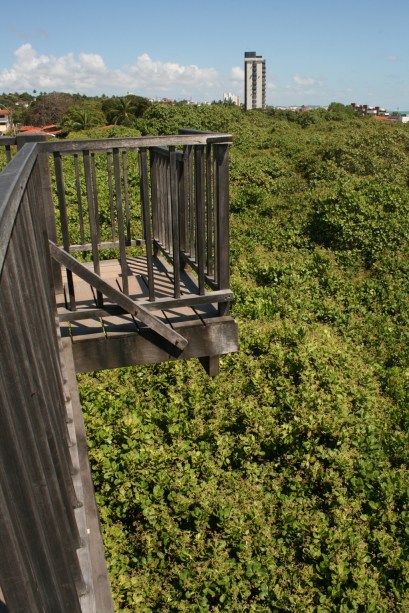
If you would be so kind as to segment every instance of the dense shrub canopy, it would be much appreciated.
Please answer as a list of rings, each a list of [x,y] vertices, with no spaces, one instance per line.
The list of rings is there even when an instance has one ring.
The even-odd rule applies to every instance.
[[[176,133],[179,126],[233,132],[231,155],[231,225],[232,285],[235,295],[233,313],[240,325],[241,352],[223,359],[220,377],[210,381],[195,361],[125,369],[81,375],[80,384],[92,464],[113,591],[118,611],[256,611],[409,611],[408,412],[409,390],[409,218],[409,127],[353,117],[339,106],[305,115],[291,115],[272,110],[244,113],[240,109],[219,105],[198,108],[152,104],[134,124],[141,134]]]

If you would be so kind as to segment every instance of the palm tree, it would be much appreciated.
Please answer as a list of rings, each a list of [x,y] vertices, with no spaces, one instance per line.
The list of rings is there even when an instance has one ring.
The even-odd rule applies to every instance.
[[[62,122],[63,127],[73,131],[85,130],[102,125],[106,122],[102,112],[94,111],[87,109],[71,109]]]
[[[125,96],[113,99],[113,105],[107,114],[109,121],[117,125],[132,125],[135,119],[135,112],[136,110],[134,102],[131,98]]]

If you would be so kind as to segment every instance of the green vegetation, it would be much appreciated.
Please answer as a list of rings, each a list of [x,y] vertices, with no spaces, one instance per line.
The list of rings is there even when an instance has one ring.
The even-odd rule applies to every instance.
[[[14,124],[32,125],[39,127],[51,124],[58,124],[62,130],[61,136],[65,137],[71,131],[81,131],[96,127],[101,127],[111,124],[135,127],[136,120],[141,117],[151,104],[149,100],[143,97],[131,94],[121,97],[108,97],[104,95],[100,97],[89,97],[78,94],[71,94],[59,92],[33,92],[33,96],[26,92],[22,94],[16,93],[0,94],[0,108],[10,110]]]
[[[223,358],[220,377],[211,381],[195,361],[99,372],[80,376],[80,387],[110,575],[117,610],[133,612],[385,611],[409,611],[409,477],[408,473],[409,379],[409,134],[407,126],[354,117],[342,104],[300,114],[274,110],[245,112],[223,104],[198,107],[151,104],[132,125],[141,134],[175,133],[180,126],[233,132],[235,141],[231,151],[231,240],[233,312],[240,325],[241,352]]]
[[[408,485],[409,313],[408,289],[409,135],[405,127],[345,116],[340,108],[289,116],[275,111],[245,113],[222,105],[198,108],[151,105],[138,125],[142,133],[173,133],[180,125],[234,132],[235,140],[231,153],[232,285],[236,298],[233,312],[241,327],[241,353],[224,358],[220,376],[213,381],[206,378],[197,362],[179,363],[82,375],[81,390],[112,585],[118,611],[404,611],[409,609]]]

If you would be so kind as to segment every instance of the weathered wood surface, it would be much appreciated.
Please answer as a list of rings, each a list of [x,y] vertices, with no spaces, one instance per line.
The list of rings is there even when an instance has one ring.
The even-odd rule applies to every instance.
[[[125,138],[116,138],[92,140],[66,141],[50,141],[43,143],[39,143],[39,150],[43,150],[50,153],[57,151],[63,154],[68,153],[80,152],[85,150],[102,151],[107,151],[113,148],[132,150],[136,150],[145,147],[160,147],[192,145],[223,144],[232,144],[232,134],[226,134],[199,132],[191,134],[192,133],[170,136],[164,136]]]
[[[87,533],[88,520],[95,528],[98,522],[90,484],[89,466],[81,455],[87,453],[83,437],[71,422],[70,398],[57,335],[55,293],[58,299],[63,342],[72,357],[76,372],[198,357],[211,376],[218,374],[219,356],[239,349],[237,323],[227,314],[233,297],[229,287],[228,206],[228,148],[232,136],[189,131],[177,136],[94,141],[26,143],[0,175],[0,450],[0,543],[0,584],[12,612],[63,611],[90,613],[112,613],[112,603],[107,593],[106,570],[99,551],[96,555]],[[79,226],[77,245],[71,239],[71,213],[67,209],[68,195],[64,164],[73,164],[75,183],[72,187]],[[136,159],[140,186],[137,200],[133,200],[135,182],[130,180],[128,161]],[[97,176],[104,164],[108,189],[108,202],[103,202]],[[83,267],[70,253],[91,250],[93,262]],[[145,257],[129,257],[128,245],[144,245]],[[101,250],[115,247],[118,261],[104,261]],[[141,209],[134,229],[130,225],[136,202]],[[102,208],[110,232],[103,236],[101,222]],[[86,520],[81,504],[87,505],[92,516]],[[73,274],[64,272],[64,297],[60,264]],[[54,175],[47,167],[47,159],[54,161]],[[50,240],[57,265],[50,260]],[[98,601],[99,579],[105,584]],[[97,554],[97,576],[91,567]],[[55,205],[60,209],[56,220],[53,215]],[[135,236],[135,228],[141,229],[141,237]],[[134,150],[139,156],[127,155]]]
[[[86,534],[82,537],[87,540],[87,547],[90,557],[90,564],[86,565],[89,575],[89,584],[92,589],[92,596],[94,600],[95,613],[113,613],[113,604],[108,575],[107,576],[105,557],[97,508],[88,457],[85,426],[81,408],[76,379],[76,375],[70,343],[63,344],[64,350],[65,371],[67,378],[67,384],[72,407],[73,426],[75,430],[78,453],[79,469],[78,478],[80,479],[83,491],[83,511],[85,519],[85,526]],[[90,603],[85,600],[90,598],[89,592],[81,598],[82,609],[90,608]]]
[[[73,272],[81,279],[120,306],[129,314],[136,317],[178,349],[183,350],[187,343],[183,337],[164,325],[158,319],[153,316],[142,306],[125,294],[114,287],[76,260],[72,256],[56,246],[54,243],[50,242],[50,249],[52,257],[65,266],[68,272]],[[97,297],[97,307],[99,301]]]
[[[91,286],[74,275],[78,310],[71,312],[67,310],[62,294],[58,300],[58,310],[61,322],[65,322],[62,335],[71,337],[76,367],[82,371],[100,368],[111,368],[107,364],[126,365],[126,358],[131,360],[130,365],[165,361],[169,359],[217,356],[238,350],[238,335],[236,322],[230,317],[219,318],[217,305],[231,302],[233,296],[230,290],[222,290],[198,295],[197,280],[190,273],[181,272],[181,296],[177,299],[173,298],[173,288],[172,267],[161,258],[153,258],[156,294],[155,302],[150,302],[146,259],[142,257],[128,257],[127,270],[130,294],[132,301],[145,309],[170,330],[185,337],[193,346],[187,346],[178,354],[173,351],[169,343],[154,334],[149,326],[125,313],[113,303],[104,302],[104,309],[98,309]],[[121,285],[122,270],[118,260],[101,261],[101,275],[112,287]],[[209,373],[218,374],[217,359],[202,361]],[[116,337],[135,336],[133,341],[121,341]],[[131,356],[125,347],[132,347],[136,355]],[[107,353],[119,351],[118,357]],[[114,345],[109,342],[116,338]]]
[[[9,206],[19,200],[5,258],[1,258],[0,301],[0,359],[1,363],[0,382],[0,488],[1,492],[0,527],[2,550],[0,558],[0,582],[11,611],[80,611],[79,596],[86,590],[75,549],[81,545],[74,512],[77,500],[71,476],[72,462],[69,452],[65,405],[49,276],[49,260],[43,234],[45,221],[41,207],[34,211],[31,207],[37,193],[41,193],[38,170],[34,164],[31,168],[29,185],[18,196],[12,189]],[[0,229],[7,229],[7,206],[0,217]],[[30,161],[29,150],[14,158]]]
[[[93,338],[89,337],[81,341],[72,343],[72,348],[76,371],[83,372],[134,365],[152,364],[176,359],[209,358],[237,351],[238,347],[238,329],[237,324],[232,317],[218,317],[208,320],[186,321],[180,324],[174,323],[174,329],[189,340],[185,350],[176,357],[172,353],[164,342],[160,345],[149,328],[143,328],[136,333],[131,334],[111,335],[97,335]],[[212,376],[218,374],[210,372]]]
[[[25,189],[37,157],[36,147],[35,143],[27,146],[15,156],[2,172],[0,176],[0,271],[1,274],[5,256],[7,251],[17,212],[20,206],[22,195]]]
[[[46,199],[51,195],[42,174],[44,158],[36,153],[36,144],[25,145],[0,176],[0,466],[0,584],[10,613],[37,613],[45,611],[95,613],[112,613],[112,607],[96,608],[90,568],[90,553],[87,547],[87,525],[82,508],[82,487],[79,469],[75,426],[69,423],[69,398],[65,386],[65,378],[58,341],[53,276],[46,234],[52,230],[48,216],[52,203]]]

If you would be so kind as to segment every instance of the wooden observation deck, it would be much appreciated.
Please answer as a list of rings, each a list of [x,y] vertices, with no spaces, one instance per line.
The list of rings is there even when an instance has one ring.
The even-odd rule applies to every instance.
[[[2,546],[0,561],[0,584],[9,611],[98,612],[113,611],[86,451],[85,434],[74,373],[197,357],[211,376],[217,375],[220,355],[238,350],[237,324],[228,313],[233,296],[229,286],[229,237],[228,154],[231,135],[184,130],[177,136],[87,141],[27,142],[13,158],[11,152],[16,140],[2,137],[0,144],[5,146],[9,162],[0,176],[0,463],[0,535]]]

